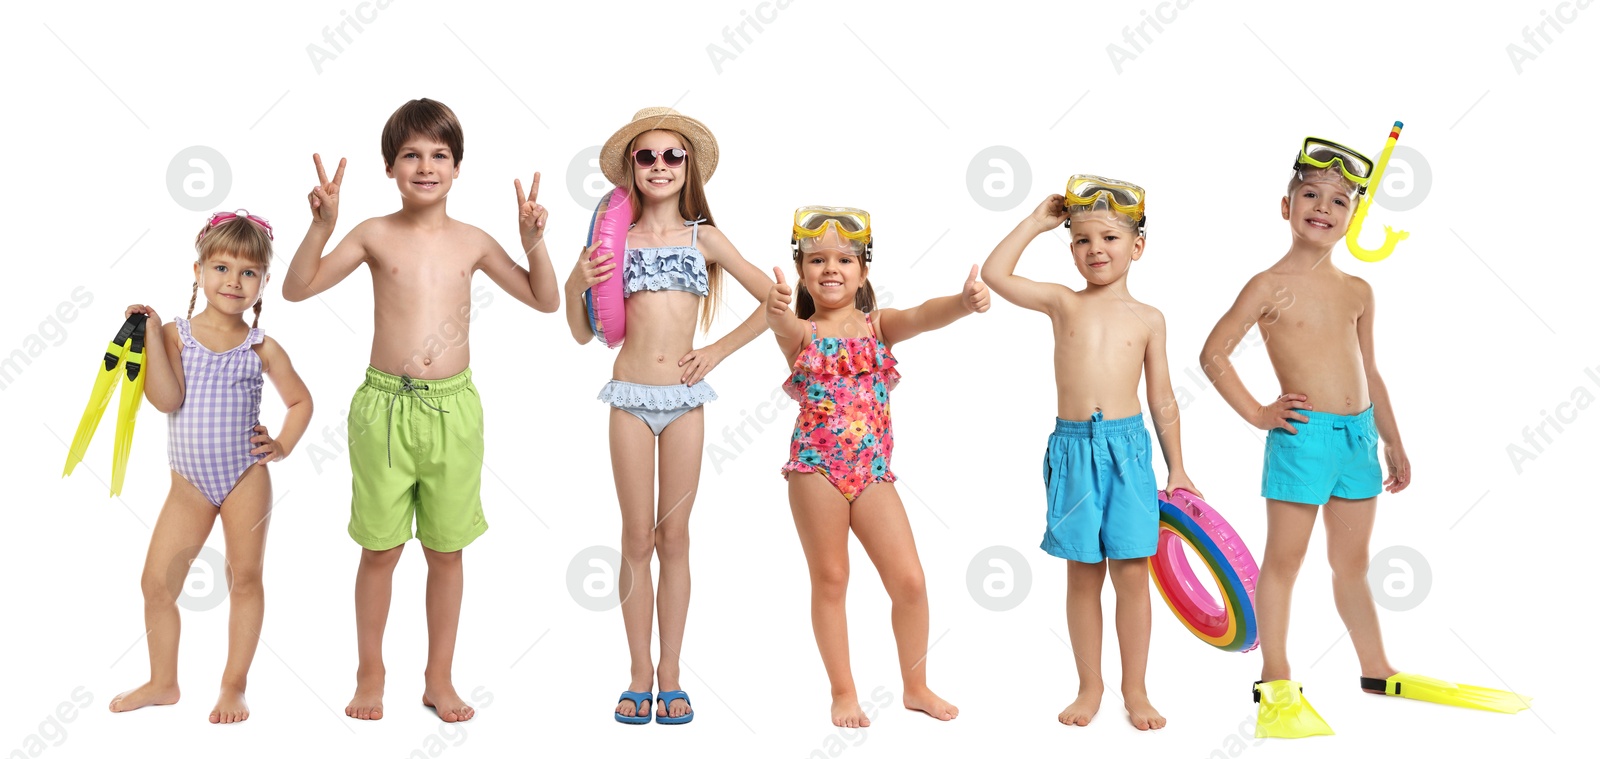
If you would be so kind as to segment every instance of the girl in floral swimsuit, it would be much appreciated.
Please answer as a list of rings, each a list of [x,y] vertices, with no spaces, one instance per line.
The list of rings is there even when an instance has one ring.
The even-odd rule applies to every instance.
[[[937,298],[907,310],[877,310],[866,268],[872,256],[870,217],[858,209],[811,206],[797,210],[792,243],[799,283],[798,304],[789,310],[795,294],[780,267],[775,267],[776,281],[766,300],[766,318],[792,371],[784,388],[800,405],[788,463],[783,466],[794,519],[811,574],[813,627],[833,692],[832,722],[839,727],[867,727],[850,670],[845,615],[849,533],[853,530],[879,570],[893,604],[893,622],[903,680],[904,705],[945,721],[956,717],[957,709],[927,687],[928,605],[921,565],[890,465],[893,443],[888,396],[901,379],[889,346],[988,308],[989,296],[974,267],[961,294]]]

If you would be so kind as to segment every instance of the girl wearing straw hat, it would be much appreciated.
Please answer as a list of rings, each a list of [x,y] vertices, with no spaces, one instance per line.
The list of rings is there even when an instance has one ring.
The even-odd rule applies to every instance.
[[[713,223],[704,188],[718,164],[718,146],[707,126],[670,108],[645,108],[605,142],[600,159],[605,178],[630,194],[632,217],[622,261],[595,254],[600,244],[583,250],[566,284],[567,318],[574,337],[581,345],[594,337],[583,295],[593,285],[619,275],[623,279],[627,334],[599,399],[611,405],[609,431],[614,478],[622,514],[622,558],[618,582],[631,659],[631,683],[616,705],[616,720],[630,724],[648,724],[653,716],[661,724],[683,724],[693,719],[693,709],[679,682],[679,658],[689,603],[688,520],[698,486],[704,437],[703,403],[718,398],[704,377],[726,357],[768,329],[759,305],[738,329],[701,348],[694,348],[695,323],[708,330],[719,300],[724,269],[760,302],[773,283],[759,268],[746,261]],[[661,658],[654,666],[651,659],[652,609],[660,624]],[[649,572],[653,555],[661,560],[659,591]],[[661,692],[653,696],[650,689],[658,680]]]

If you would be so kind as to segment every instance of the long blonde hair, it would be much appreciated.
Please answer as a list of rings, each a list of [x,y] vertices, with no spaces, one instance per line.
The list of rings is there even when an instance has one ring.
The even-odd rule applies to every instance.
[[[668,129],[655,129],[650,131],[663,131],[677,136],[689,154],[685,162],[686,170],[684,188],[679,192],[678,213],[686,220],[704,219],[704,223],[710,226],[716,226],[706,199],[704,185],[694,155],[695,147],[687,137],[677,131]],[[708,333],[719,303],[722,280],[722,267],[708,261],[706,265],[708,282],[708,293],[701,304],[700,327]],[[623,153],[624,166],[622,173],[631,197],[633,211],[630,224],[635,223],[641,218],[643,207],[643,195],[635,181],[635,172],[631,158],[638,136],[634,136]]]

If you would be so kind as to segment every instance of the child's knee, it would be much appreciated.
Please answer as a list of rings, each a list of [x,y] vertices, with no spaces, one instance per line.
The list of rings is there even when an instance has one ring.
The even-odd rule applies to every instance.
[[[1108,571],[1119,596],[1131,591],[1138,592],[1147,590],[1149,580],[1148,559],[1141,558],[1124,560],[1116,559],[1110,560]]]
[[[1370,562],[1369,554],[1365,549],[1344,551],[1330,550],[1328,554],[1328,562],[1336,580],[1347,577],[1353,577],[1360,578],[1364,582]]]
[[[633,563],[642,563],[646,568],[656,548],[656,532],[650,529],[630,530],[624,528],[621,552],[626,560]]]
[[[437,570],[457,570],[461,567],[464,553],[460,550],[449,552],[440,552],[425,548],[424,552],[430,571]]]
[[[832,599],[843,599],[846,593],[849,577],[849,566],[845,563],[824,565],[813,571],[812,579],[814,591],[823,596]]]
[[[689,545],[689,533],[686,526],[678,523],[670,524],[665,523],[654,530],[654,547],[659,557],[664,561],[680,559],[687,556]]]
[[[171,583],[166,575],[162,573],[146,569],[141,576],[141,589],[146,605],[175,605],[180,588]]]
[[[902,572],[898,572],[884,578],[884,584],[892,602],[898,603],[913,602],[926,599],[925,575],[919,566]]]
[[[1067,563],[1068,567],[1068,586],[1082,586],[1096,588],[1101,587],[1107,572],[1107,566],[1106,562],[1089,563],[1069,560]]]
[[[361,569],[366,570],[392,571],[397,565],[404,547],[403,545],[380,551],[362,548]]]
[[[257,595],[262,592],[262,572],[260,566],[251,566],[243,567],[230,564],[227,571],[230,595],[243,595],[248,594]]]

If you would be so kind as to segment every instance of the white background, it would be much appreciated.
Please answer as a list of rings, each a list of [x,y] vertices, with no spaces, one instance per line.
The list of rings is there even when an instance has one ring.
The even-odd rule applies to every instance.
[[[723,38],[757,3],[434,4],[397,0],[316,69],[307,51],[356,4],[77,4],[24,8],[11,17],[4,131],[8,258],[0,352],[25,355],[5,379],[4,650],[0,751],[48,756],[489,755],[519,752],[803,757],[1111,750],[1166,756],[1341,755],[1400,746],[1459,756],[1566,753],[1586,730],[1578,685],[1593,677],[1586,511],[1578,471],[1594,461],[1600,410],[1565,407],[1569,421],[1519,474],[1506,449],[1575,395],[1600,396],[1593,285],[1590,97],[1600,10],[1558,6],[1571,23],[1536,50],[1522,38],[1555,3],[1453,5],[1347,2],[1302,11],[1281,3],[902,5],[796,0],[735,48]],[[365,271],[316,300],[287,305],[270,282],[261,325],[285,346],[316,398],[316,415],[299,451],[272,469],[277,498],[266,576],[268,614],[250,682],[251,720],[228,728],[206,723],[224,659],[227,606],[183,613],[180,704],[112,716],[108,699],[146,679],[138,573],[167,485],[164,419],[145,407],[123,498],[108,500],[110,417],[75,477],[56,477],[99,356],[129,303],[151,302],[167,320],[184,312],[194,235],[210,210],[244,207],[276,223],[279,256],[291,254],[306,228],[313,153],[350,159],[338,233],[398,206],[377,149],[383,120],[404,101],[425,95],[448,103],[465,123],[466,155],[449,211],[516,249],[512,179],[541,171],[559,277],[571,270],[593,202],[573,196],[594,169],[568,167],[646,105],[670,105],[705,122],[720,139],[722,163],[707,191],[720,228],[758,266],[786,265],[789,214],[807,202],[862,206],[874,214],[879,298],[898,308],[958,290],[967,272],[1041,199],[1078,171],[1131,179],[1149,188],[1150,245],[1129,276],[1133,294],[1165,311],[1190,475],[1260,554],[1266,526],[1258,492],[1262,439],[1197,378],[1200,343],[1246,279],[1288,248],[1278,205],[1299,140],[1312,133],[1376,153],[1396,118],[1416,166],[1394,162],[1388,192],[1412,210],[1373,209],[1370,230],[1388,222],[1413,234],[1390,260],[1368,265],[1337,249],[1334,263],[1374,284],[1378,353],[1416,476],[1406,493],[1382,498],[1373,549],[1414,548],[1432,573],[1419,606],[1381,615],[1392,661],[1404,669],[1536,695],[1533,711],[1509,717],[1360,694],[1355,657],[1333,608],[1319,527],[1296,594],[1290,645],[1297,674],[1337,737],[1265,744],[1249,737],[1259,656],[1218,652],[1194,639],[1156,599],[1148,690],[1171,723],[1158,734],[1136,734],[1111,689],[1093,726],[1074,730],[1054,721],[1076,688],[1063,611],[1065,566],[1037,549],[1044,512],[1039,463],[1054,411],[1048,321],[996,298],[993,310],[896,348],[906,380],[895,393],[896,461],[932,597],[931,685],[963,710],[947,725],[904,710],[882,585],[857,549],[850,607],[855,678],[876,719],[870,730],[842,732],[828,724],[828,687],[808,624],[808,580],[778,470],[786,455],[791,404],[718,470],[708,457],[693,520],[694,597],[682,656],[698,719],[685,728],[619,726],[610,715],[629,672],[619,611],[586,611],[568,592],[569,563],[582,550],[619,539],[599,388],[609,376],[610,351],[572,344],[561,316],[535,314],[479,278],[487,303],[472,326],[475,378],[488,411],[484,500],[491,530],[471,547],[454,682],[479,710],[464,726],[445,726],[420,705],[425,563],[412,547],[400,564],[387,640],[388,713],[376,724],[344,718],[356,661],[351,586],[360,549],[346,536],[350,478],[336,432],[362,373],[373,327]],[[706,439],[713,444],[774,396],[786,367],[765,337],[715,370]],[[1015,610],[988,611],[968,592],[968,563],[991,545],[1017,549],[1032,586]],[[219,151],[232,186],[186,209],[167,182],[169,163],[191,145]],[[1023,257],[1022,274],[1080,285],[1060,240],[1041,237]],[[1258,399],[1278,393],[1258,342],[1236,357]],[[730,277],[718,337],[757,305]],[[1157,10],[1170,21],[1135,48],[1123,33]],[[1020,165],[968,165],[992,145],[1020,152]],[[1108,625],[1103,672],[1118,682],[1115,635]],[[276,431],[283,407],[269,391],[262,417]],[[1537,56],[1512,65],[1511,43]],[[1133,54],[1114,66],[1109,44]]]

